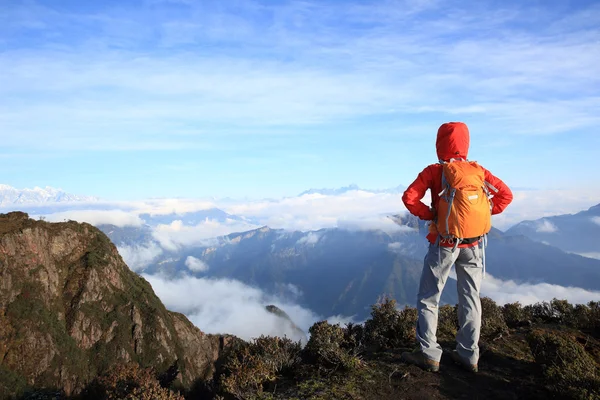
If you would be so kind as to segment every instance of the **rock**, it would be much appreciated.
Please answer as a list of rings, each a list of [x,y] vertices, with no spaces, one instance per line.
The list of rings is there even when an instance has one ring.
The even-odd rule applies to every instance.
[[[60,388],[68,395],[77,394],[96,377],[121,361],[133,361],[162,373],[174,365],[178,366],[180,386],[189,387],[197,380],[211,378],[225,341],[224,337],[204,334],[183,315],[166,310],[147,281],[130,270],[120,257],[115,247],[102,232],[90,225],[73,222],[51,223],[29,219],[27,213],[13,212],[8,214],[0,214],[0,378],[10,376],[12,379],[0,379],[0,398],[15,395],[26,387]]]

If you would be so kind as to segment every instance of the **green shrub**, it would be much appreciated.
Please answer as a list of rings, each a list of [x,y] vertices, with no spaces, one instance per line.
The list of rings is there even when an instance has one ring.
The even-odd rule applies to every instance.
[[[525,311],[531,315],[534,322],[539,323],[543,323],[556,322],[553,310],[550,303],[546,302],[542,302],[531,305],[524,306]]]
[[[155,375],[154,371],[150,368],[142,368],[136,363],[116,365],[107,373],[97,378],[84,394],[84,398],[92,399],[113,400],[121,399],[130,400],[184,400],[183,396],[175,393],[166,388],[161,387]]]
[[[573,310],[572,318],[572,322],[575,328],[582,330],[596,337],[600,337],[600,303],[592,301],[585,305],[576,305]]]
[[[437,336],[439,340],[444,341],[451,341],[455,340],[458,328],[458,321],[457,306],[445,305],[439,308],[438,317],[438,325]]]
[[[529,315],[534,322],[541,323],[553,323],[566,325],[574,328],[579,329],[596,337],[600,337],[600,302],[591,301],[586,305],[579,304],[577,305],[572,305],[565,300],[554,299],[549,302],[543,302],[524,307],[523,310]]]
[[[309,330],[310,338],[304,350],[305,359],[310,363],[326,369],[353,369],[359,365],[360,361],[356,356],[352,355],[351,346],[345,340],[344,330],[338,324],[332,325],[325,321],[321,321],[314,324]]]
[[[221,388],[224,393],[238,399],[254,399],[262,395],[265,385],[276,380],[281,375],[291,373],[300,361],[301,346],[299,342],[294,342],[286,338],[260,336],[251,343],[241,342],[231,351],[223,367],[224,372],[221,378]]]
[[[522,305],[518,302],[513,303],[508,303],[503,306],[502,311],[505,321],[508,327],[513,328],[517,328],[517,327],[531,324],[532,316],[528,309],[522,307]]]
[[[575,325],[574,314],[574,306],[566,300],[561,300],[554,298],[550,303],[556,319],[558,323],[573,326]]]
[[[555,391],[566,397],[585,400],[600,398],[600,370],[594,360],[576,340],[568,335],[535,330],[527,336],[528,342],[537,363],[542,366],[547,385]]]
[[[558,300],[556,298],[549,302],[541,302],[525,307],[525,310],[531,314],[535,322],[542,323],[552,323],[565,324],[570,326],[574,326],[574,307],[565,300]]]
[[[388,298],[382,302],[372,306],[371,318],[365,322],[365,335],[367,344],[375,347],[387,349],[410,346],[414,344],[415,338],[415,330],[417,319],[417,313],[416,309],[407,307],[402,310],[396,309],[396,301]]]
[[[343,330],[344,334],[344,340],[343,347],[348,349],[352,355],[359,355],[365,350],[366,346],[366,342],[365,327],[361,324],[347,323]]]
[[[500,308],[493,300],[487,297],[481,298],[482,316],[481,337],[484,339],[493,339],[500,335],[508,332],[508,327],[505,321],[501,306]]]

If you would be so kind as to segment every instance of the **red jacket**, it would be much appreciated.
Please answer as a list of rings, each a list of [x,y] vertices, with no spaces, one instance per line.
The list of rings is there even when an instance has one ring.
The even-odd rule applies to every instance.
[[[423,220],[434,220],[439,201],[439,194],[442,190],[442,164],[434,164],[428,166],[420,173],[415,181],[404,192],[402,199],[409,212]],[[439,160],[448,162],[453,158],[467,159],[469,144],[469,132],[465,123],[455,122],[443,124],[439,129],[436,142],[436,147]],[[492,215],[499,214],[512,202],[513,196],[511,191],[505,183],[484,168],[485,174],[485,180],[498,191],[492,191]],[[427,191],[431,189],[431,209],[421,201]],[[434,228],[426,238],[433,244],[438,238]],[[467,247],[470,245],[462,245],[458,247]]]

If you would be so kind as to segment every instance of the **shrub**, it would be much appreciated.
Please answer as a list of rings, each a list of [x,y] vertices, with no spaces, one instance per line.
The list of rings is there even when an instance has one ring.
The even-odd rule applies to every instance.
[[[260,336],[251,343],[241,342],[229,355],[223,367],[224,371],[221,381],[221,386],[224,392],[238,399],[253,399],[262,394],[265,385],[275,380],[281,375],[291,372],[300,361],[301,346],[299,342],[294,342],[286,338]]]
[[[409,346],[413,344],[415,340],[415,330],[417,319],[417,312],[415,308],[406,307],[402,310],[396,309],[396,301],[392,299],[385,299],[381,304],[372,305],[371,318],[365,322],[365,334],[367,343],[376,347],[388,349]]]
[[[528,309],[523,308],[519,301],[514,303],[508,303],[503,306],[502,311],[505,321],[508,327],[513,328],[517,327],[531,324],[532,316]]]
[[[491,299],[487,297],[481,298],[482,314],[482,318],[481,337],[485,339],[493,339],[502,334],[508,332],[508,327],[505,321],[502,309]]]
[[[573,310],[572,322],[576,328],[589,333],[596,337],[600,337],[600,303],[592,301],[585,305],[576,305]]]
[[[143,369],[137,364],[132,363],[128,364],[119,364],[112,368],[111,371],[99,377],[96,380],[87,391],[85,398],[103,399],[112,400],[122,399],[131,400],[184,400],[183,396],[175,393],[166,388],[161,387],[155,375],[153,370],[149,368]]]
[[[550,303],[552,309],[554,314],[554,318],[556,319],[558,323],[565,324],[573,327],[575,322],[574,317],[574,306],[570,304],[567,300],[559,300],[555,298]]]
[[[527,338],[530,347],[537,363],[541,365],[547,384],[554,390],[565,396],[577,399],[594,399],[600,397],[600,371],[597,365],[581,344],[567,335],[541,331],[535,331],[530,333]]]
[[[524,309],[531,314],[533,319],[537,322],[546,323],[554,323],[565,324],[573,326],[575,322],[574,317],[574,307],[565,300],[558,300],[556,298],[549,302],[543,302],[528,306]]]
[[[549,302],[541,302],[535,304],[526,306],[524,307],[525,311],[531,315],[534,322],[540,323],[555,322],[554,312]]]
[[[365,327],[361,324],[347,323],[343,330],[344,334],[344,340],[343,347],[348,349],[352,355],[356,356],[360,354],[364,351],[366,346],[366,342]]]
[[[351,354],[350,346],[345,340],[344,330],[338,324],[332,325],[325,321],[321,321],[314,324],[309,330],[310,338],[304,350],[305,359],[310,363],[326,369],[337,369],[339,368],[348,370],[357,367],[360,363],[359,359]]]
[[[447,341],[451,341],[455,340],[458,328],[458,323],[457,306],[445,305],[439,308],[438,317],[438,325],[437,336],[439,340]]]

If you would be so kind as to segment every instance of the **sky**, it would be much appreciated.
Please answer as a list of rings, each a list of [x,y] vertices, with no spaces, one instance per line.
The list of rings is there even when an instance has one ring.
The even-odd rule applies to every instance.
[[[109,200],[132,200],[156,197],[290,197],[312,187],[338,187],[354,183],[370,189],[408,185],[426,165],[435,162],[435,132],[443,121],[465,121],[471,129],[471,156],[515,189],[582,191],[600,182],[596,168],[600,138],[596,128],[600,122],[600,4],[592,1],[364,1],[220,1],[158,0],[85,2],[72,0],[42,1],[0,0],[0,182],[21,188],[47,185]]]

